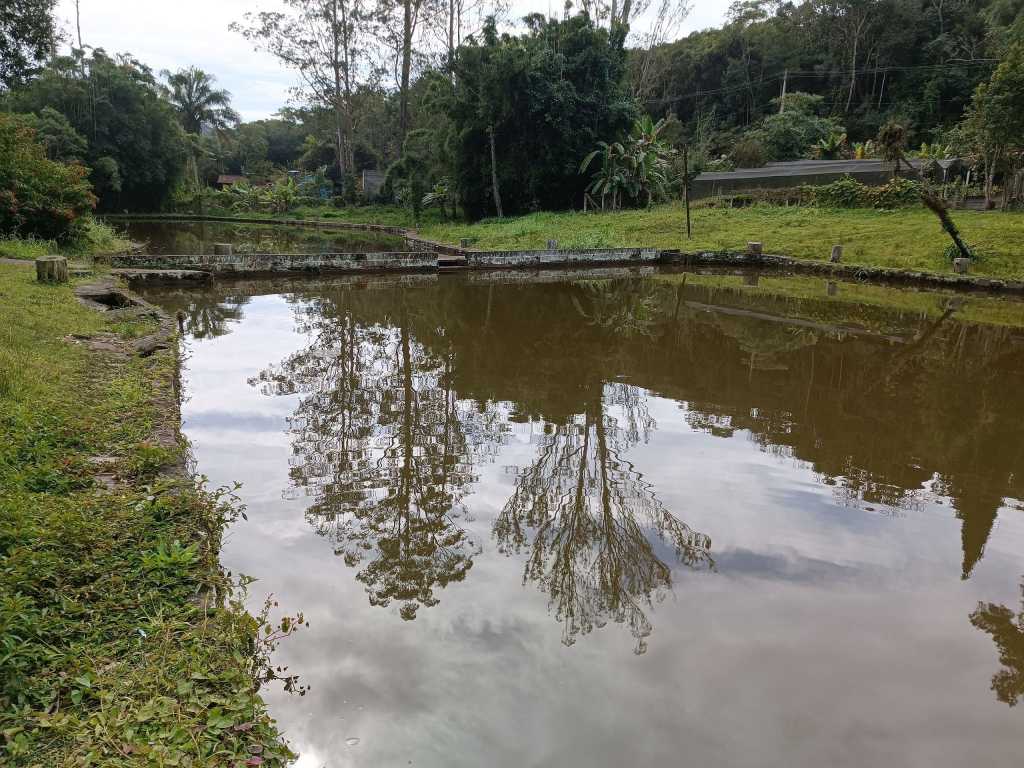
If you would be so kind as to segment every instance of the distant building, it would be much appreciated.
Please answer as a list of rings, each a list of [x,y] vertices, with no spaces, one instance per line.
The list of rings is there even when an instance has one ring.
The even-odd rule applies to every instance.
[[[694,198],[699,198],[764,189],[782,189],[810,185],[824,185],[848,176],[866,185],[879,186],[888,182],[892,177],[892,164],[881,160],[799,160],[795,161],[770,163],[760,168],[738,169],[727,172],[705,172],[694,178],[691,193]],[[951,181],[964,170],[961,160],[923,160],[908,161],[916,169],[923,169],[935,182]]]
[[[243,175],[225,174],[220,174],[217,178],[215,185],[218,189],[224,189],[239,183],[249,183],[249,178]]]

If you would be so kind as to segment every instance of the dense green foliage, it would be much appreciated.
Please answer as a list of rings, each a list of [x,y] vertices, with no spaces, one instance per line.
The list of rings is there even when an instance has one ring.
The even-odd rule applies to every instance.
[[[64,115],[70,124],[88,143],[85,161],[92,170],[91,178],[103,210],[158,210],[170,196],[184,170],[187,154],[184,136],[172,108],[162,96],[157,81],[147,67],[129,57],[111,58],[96,50],[91,56],[84,58],[61,57],[56,59],[29,84],[11,95],[10,101],[13,111],[40,114],[48,107]]]
[[[872,138],[886,121],[896,117],[910,126],[912,147],[934,139],[961,119],[975,87],[989,76],[1024,8],[1018,0],[810,0],[743,0],[734,4],[725,27],[697,32],[654,51],[654,62],[642,71],[635,66],[631,78],[644,106],[655,115],[674,113],[695,132],[699,117],[710,121],[715,131],[712,150],[728,150],[732,135],[778,112],[783,88],[822,96],[825,112],[847,126],[854,141]]]
[[[87,171],[82,165],[68,165],[48,159],[44,146],[38,141],[34,130],[23,121],[0,113],[0,234],[28,234],[45,239],[68,240],[78,234],[85,217],[96,204],[86,179]]]
[[[0,90],[17,85],[25,79],[52,49],[52,44],[56,33],[53,12],[57,0],[4,0],[0,5]]]
[[[480,42],[474,40],[459,49],[455,65],[455,87],[446,115],[454,126],[454,175],[461,205],[468,216],[475,218],[494,213],[490,141],[493,134],[495,165],[504,209],[510,213],[581,206],[587,179],[578,173],[580,161],[601,140],[611,139],[627,131],[637,114],[622,81],[626,62],[621,36],[594,27],[583,13],[564,21],[546,20],[537,15],[528,19],[528,31],[521,36],[499,35],[493,25],[486,27]]]

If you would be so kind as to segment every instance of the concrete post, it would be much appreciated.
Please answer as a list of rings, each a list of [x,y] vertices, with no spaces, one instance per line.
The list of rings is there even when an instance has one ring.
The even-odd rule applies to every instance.
[[[67,261],[65,257],[57,256],[44,256],[35,260],[37,279],[39,282],[50,283],[63,283],[68,282],[69,276]]]
[[[754,256],[761,256],[763,252],[763,244],[759,242],[748,242],[747,247],[747,255]]]
[[[830,261],[832,263],[840,263],[842,259],[843,251],[843,245],[834,245],[831,252]]]
[[[547,250],[556,250],[558,247],[558,241],[553,239],[547,239]]]
[[[966,258],[957,258],[953,260],[953,268],[955,273],[964,275],[968,274],[971,262],[971,260]]]

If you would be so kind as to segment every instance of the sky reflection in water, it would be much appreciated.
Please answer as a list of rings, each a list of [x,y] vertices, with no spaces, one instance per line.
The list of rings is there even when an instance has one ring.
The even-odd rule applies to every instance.
[[[222,558],[227,568],[259,577],[253,601],[272,591],[286,607],[304,611],[312,626],[283,645],[278,656],[313,689],[304,699],[268,691],[268,701],[307,766],[727,765],[731,766],[1016,765],[1024,748],[1022,709],[1008,706],[1024,694],[1024,627],[1019,612],[1023,569],[1024,331],[1004,323],[1024,318],[1017,304],[803,280],[763,280],[671,274],[575,282],[547,274],[545,282],[517,284],[517,276],[226,282],[203,294],[160,291],[150,297],[184,314],[188,343],[185,424],[201,471],[217,484],[241,480],[249,518],[230,531]]]

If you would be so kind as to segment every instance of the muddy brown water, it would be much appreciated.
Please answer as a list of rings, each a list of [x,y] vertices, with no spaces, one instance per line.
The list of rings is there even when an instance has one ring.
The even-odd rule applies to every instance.
[[[311,625],[282,644],[274,658],[312,688],[303,698],[269,688],[264,695],[305,768],[325,766],[914,766],[1020,766],[1024,747],[1024,651],[1024,310],[1019,302],[801,279],[607,271],[611,278],[583,280],[555,273],[218,282],[209,292],[154,290],[147,297],[183,314],[187,340],[184,424],[200,470],[215,486],[240,480],[248,517],[228,531],[222,556],[225,567],[259,578],[250,590],[254,610],[270,592],[286,609],[303,611]]]
[[[133,241],[142,245],[146,253],[157,255],[208,255],[214,253],[214,244],[221,243],[231,244],[237,253],[360,253],[398,251],[404,250],[403,238],[351,230],[330,230],[301,226],[286,226],[278,224],[243,224],[227,222],[129,219],[125,220],[113,220],[113,226]]]

